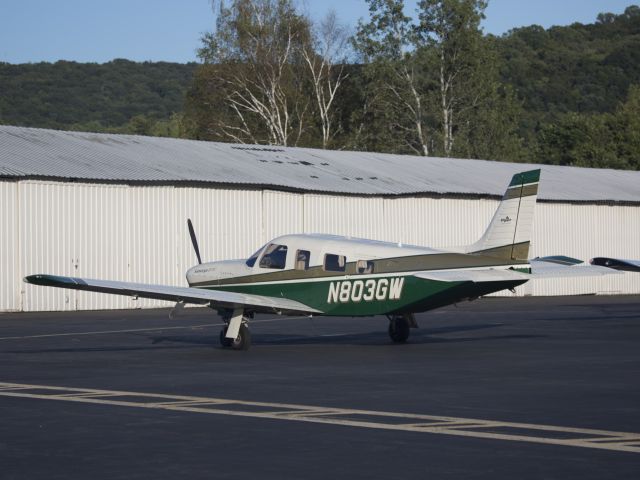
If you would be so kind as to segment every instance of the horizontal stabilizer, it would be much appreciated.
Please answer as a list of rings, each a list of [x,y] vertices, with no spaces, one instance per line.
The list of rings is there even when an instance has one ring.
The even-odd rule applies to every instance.
[[[137,297],[205,305],[215,308],[231,308],[244,307],[259,312],[273,313],[273,312],[293,314],[315,314],[321,312],[294,300],[233,292],[186,287],[182,287],[101,280],[39,274],[25,277],[24,281],[31,284],[96,292],[116,294]]]
[[[476,283],[489,282],[512,281],[517,281],[528,280],[532,276],[517,271],[504,269],[500,270],[492,269],[485,269],[483,270],[467,270],[445,271],[428,271],[415,273],[414,277],[430,280],[445,282],[472,282]]]
[[[530,261],[532,279],[541,278],[562,278],[599,276],[615,274],[620,274],[621,272],[606,267],[589,265],[582,262],[578,264],[572,263],[560,263],[543,259],[549,257],[544,257],[540,259],[535,259]]]
[[[559,255],[555,256],[537,257],[531,261],[542,262],[546,262],[561,265],[568,266],[580,264],[584,263],[583,260],[573,258],[566,256]]]
[[[414,277],[430,280],[444,282],[471,282],[475,283],[531,280],[551,278],[590,277],[623,273],[620,270],[597,265],[590,265],[575,259],[559,261],[550,261],[548,258],[556,259],[560,257],[549,257],[546,259],[535,259],[530,261],[530,267],[531,273],[526,273],[519,271],[508,269],[445,270],[441,271],[426,271],[415,273]]]

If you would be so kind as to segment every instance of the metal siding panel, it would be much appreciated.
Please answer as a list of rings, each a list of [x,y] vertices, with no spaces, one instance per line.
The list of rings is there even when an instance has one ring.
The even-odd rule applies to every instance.
[[[129,241],[129,263],[130,267],[128,281],[153,284],[180,285],[182,278],[178,271],[176,236],[180,227],[176,213],[175,202],[175,193],[173,187],[130,187],[128,205],[130,210]],[[132,302],[133,308],[151,308],[169,306],[169,302],[141,298]]]
[[[539,203],[537,207],[531,256],[566,255],[587,261],[596,256],[605,256],[634,259],[640,258],[640,244],[637,240],[640,236],[640,207],[630,207]],[[561,295],[602,293],[640,293],[640,274],[626,273],[619,275],[570,279],[549,279],[532,282],[531,291],[532,295]]]
[[[103,279],[128,279],[128,244],[129,240],[127,235],[130,209],[128,204],[129,188],[125,186],[97,185],[77,185],[74,190],[77,209],[75,217],[80,228],[75,232],[76,244],[75,257],[77,261],[76,276]],[[132,308],[130,299],[122,296],[85,292],[77,292],[77,309],[82,310]]]
[[[18,182],[0,181],[0,311],[16,311],[21,309],[21,297],[22,283],[19,268],[20,246],[18,231]]]
[[[196,233],[203,262],[248,257],[265,241],[262,234],[262,192],[237,189],[216,189],[181,187],[175,189],[178,216],[176,229],[178,252],[179,285],[186,285],[185,272],[197,262],[188,232],[186,222],[188,217],[192,219]]]
[[[6,232],[11,228],[3,228],[2,242],[19,244],[21,253],[12,256],[15,271],[2,270],[10,289],[3,289],[0,298],[13,297],[13,303],[2,300],[0,309],[20,308],[19,290],[23,288],[20,280],[23,275],[40,272],[178,285],[185,285],[184,271],[196,262],[186,227],[186,218],[193,218],[203,258],[207,261],[246,257],[262,244],[280,234],[302,231],[306,233],[331,233],[436,247],[470,244],[480,237],[492,217],[498,202],[493,200],[430,198],[375,198],[246,190],[181,187],[139,187],[27,181],[15,184],[0,181],[3,221],[18,224],[10,238]],[[640,258],[640,231],[640,208],[548,203],[538,203],[536,211],[530,256],[563,254],[586,260],[598,255],[626,258]],[[165,302],[141,300],[133,302],[128,298],[24,285],[23,310],[60,310],[165,306]],[[640,293],[640,275],[628,273],[617,276],[573,279],[539,280],[518,288],[516,295],[551,295],[589,293]],[[7,252],[15,248],[2,248],[8,260]]]
[[[345,197],[329,195],[304,194],[304,233],[322,233],[342,235],[347,235],[350,233],[342,214],[345,207]]]
[[[346,235],[361,238],[368,238],[378,240],[384,240],[384,200],[380,198],[345,197],[344,206],[342,212],[343,229]]]
[[[274,238],[283,235],[295,233],[303,233],[304,229],[303,213],[304,209],[304,197],[300,194],[265,190],[262,194],[262,201],[263,205],[262,214],[262,238],[265,243]]]
[[[75,185],[54,184],[43,182],[21,182],[19,190],[19,217],[20,221],[19,234],[23,248],[20,260],[20,268],[23,275],[39,273],[50,273],[60,275],[75,275],[74,258],[75,236],[80,227],[75,221],[72,197]],[[24,284],[23,310],[28,311],[54,310],[59,311],[75,310],[77,293],[72,290],[45,288]]]
[[[473,243],[480,237],[488,225],[499,202],[492,200],[446,199],[428,198],[411,198],[385,199],[385,224],[387,228],[387,240],[395,242],[442,248]]]
[[[348,197],[331,195],[323,195],[305,194],[304,199],[304,233],[322,233],[374,239],[382,239],[384,233],[383,224],[383,199],[379,198]]]

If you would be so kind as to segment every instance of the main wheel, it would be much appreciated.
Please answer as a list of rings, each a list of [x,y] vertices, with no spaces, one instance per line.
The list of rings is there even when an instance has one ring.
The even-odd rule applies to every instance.
[[[249,328],[243,323],[240,328],[237,338],[232,340],[230,339],[226,339],[231,341],[231,347],[235,350],[248,350],[251,344],[251,334]]]
[[[410,326],[408,321],[405,317],[401,316],[397,316],[390,320],[389,328],[388,331],[389,335],[393,342],[398,343],[404,343],[408,338],[410,334]]]
[[[220,344],[224,347],[229,347],[233,344],[232,343],[233,340],[229,338],[226,338],[226,334],[228,329],[228,326],[226,326],[221,329],[219,336]]]

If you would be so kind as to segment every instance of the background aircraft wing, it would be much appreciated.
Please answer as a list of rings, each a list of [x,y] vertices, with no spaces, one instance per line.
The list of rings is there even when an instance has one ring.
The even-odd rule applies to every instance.
[[[208,290],[196,288],[134,283],[58,276],[42,274],[26,276],[24,281],[31,284],[95,292],[107,293],[178,302],[206,305],[216,308],[233,308],[244,307],[257,312],[296,314],[316,314],[321,312],[298,302],[288,299],[214,290]]]
[[[543,257],[530,260],[531,270],[531,278],[561,278],[576,277],[599,276],[623,273],[618,269],[614,269],[599,263],[594,263],[591,259],[590,264],[577,259],[555,256],[553,257]]]
[[[640,272],[640,260],[617,259],[605,257],[597,257],[590,260],[591,265],[602,266],[617,270],[626,271],[636,272]]]

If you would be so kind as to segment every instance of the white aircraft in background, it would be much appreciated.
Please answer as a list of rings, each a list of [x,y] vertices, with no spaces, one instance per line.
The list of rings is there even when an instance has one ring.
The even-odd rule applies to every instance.
[[[223,346],[239,350],[247,350],[252,342],[248,324],[254,313],[273,312],[286,315],[364,316],[385,315],[389,318],[389,335],[394,342],[406,342],[412,329],[417,327],[414,314],[517,286],[535,278],[583,276],[611,274],[623,270],[640,272],[640,261],[597,257],[588,266],[579,260],[561,256],[528,259],[528,255],[540,174],[540,169],[515,174],[511,180],[490,224],[482,237],[471,245],[446,249],[438,249],[338,236],[313,234],[298,234],[281,236],[267,243],[247,259],[202,263],[192,223],[188,220],[189,233],[199,262],[185,273],[189,287],[154,285],[38,274],[27,276],[24,281],[31,284],[173,301],[179,309],[187,303],[206,305],[218,311],[226,325],[219,334]]]

